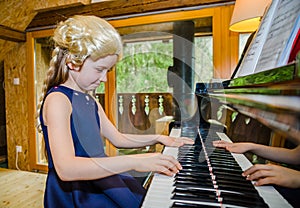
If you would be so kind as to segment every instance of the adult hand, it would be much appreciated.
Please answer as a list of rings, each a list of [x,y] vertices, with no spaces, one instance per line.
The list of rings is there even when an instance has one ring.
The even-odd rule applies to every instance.
[[[300,171],[295,170],[281,166],[272,164],[256,164],[251,167],[245,171],[244,170],[243,176],[247,177],[246,179],[248,180],[255,181],[255,185],[259,186],[267,184],[274,184],[285,187],[290,188],[300,188]]]
[[[213,141],[213,146],[217,147],[224,148],[229,151],[235,153],[244,153],[250,150],[251,150],[252,144],[252,143],[241,142],[239,143],[233,143],[221,140],[216,140],[218,141]]]
[[[172,156],[168,155],[164,155],[160,153],[149,153],[145,154],[131,155],[136,158],[135,163],[134,169],[137,171],[142,172],[147,172],[151,171],[163,174],[170,176],[172,176],[182,169],[182,168],[179,162]]]

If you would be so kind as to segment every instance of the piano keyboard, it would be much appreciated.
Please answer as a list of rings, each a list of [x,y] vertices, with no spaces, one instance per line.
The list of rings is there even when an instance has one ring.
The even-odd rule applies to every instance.
[[[202,145],[186,145],[179,148],[169,147],[165,147],[163,154],[171,155],[178,158],[183,168],[176,176],[170,177],[156,173],[154,174],[141,208],[166,208],[170,207],[174,208],[205,207],[210,208],[217,207],[228,208],[257,207],[286,208],[293,207],[271,186],[262,186],[258,187],[253,185],[250,181],[245,180],[241,175],[242,171],[248,168],[253,164],[242,154],[229,153],[227,150],[211,147],[211,140],[204,144],[204,140]],[[231,141],[226,134],[215,132],[215,139],[219,139]],[[176,137],[180,136],[181,130],[173,128],[170,135]],[[195,157],[197,160],[195,163]]]

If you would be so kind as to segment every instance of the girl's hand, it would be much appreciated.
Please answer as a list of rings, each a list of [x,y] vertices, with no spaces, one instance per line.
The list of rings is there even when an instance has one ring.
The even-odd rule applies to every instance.
[[[218,141],[213,141],[213,146],[217,147],[224,148],[229,151],[235,153],[244,153],[250,150],[252,145],[253,144],[244,142],[238,143],[233,143],[221,140],[216,140]]]
[[[285,187],[290,188],[300,188],[300,173],[299,171],[288,168],[282,166],[271,164],[258,164],[254,165],[245,171],[242,175],[246,177],[247,180],[255,181],[254,185],[259,186],[269,184],[274,184]]]
[[[134,155],[130,156],[135,158],[135,162],[134,170],[141,172],[149,172],[151,171],[167,175],[168,176],[172,176],[182,169],[182,168],[179,162],[172,156],[168,155],[164,155],[160,153],[148,153],[144,154]]]
[[[164,145],[172,147],[179,147],[184,145],[185,144],[194,144],[194,140],[186,137],[178,137],[178,138],[167,136],[162,136],[158,138],[158,142],[162,143]]]

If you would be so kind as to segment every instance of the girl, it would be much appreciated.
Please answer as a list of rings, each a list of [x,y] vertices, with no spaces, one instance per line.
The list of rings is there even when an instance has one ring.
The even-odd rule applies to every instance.
[[[179,162],[171,156],[154,153],[108,157],[104,153],[101,134],[109,139],[111,143],[117,147],[132,148],[161,143],[168,146],[178,147],[187,143],[192,144],[193,140],[186,138],[175,138],[159,135],[132,135],[120,133],[110,121],[101,106],[88,92],[96,89],[101,82],[105,82],[107,73],[121,57],[122,45],[121,39],[118,33],[109,23],[102,19],[94,16],[75,16],[59,24],[54,33],[55,47],[44,87],[39,114],[48,157],[48,174],[44,199],[44,207],[112,207],[139,207],[145,191],[141,185],[125,172],[132,170],[143,172],[155,171],[170,176],[178,172],[181,168]]]

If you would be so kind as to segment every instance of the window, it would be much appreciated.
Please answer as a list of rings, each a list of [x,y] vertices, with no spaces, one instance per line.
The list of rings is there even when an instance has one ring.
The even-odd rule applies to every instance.
[[[116,92],[118,113],[117,124],[119,131],[126,133],[152,134],[157,133],[156,124],[156,120],[166,116],[172,116],[174,113],[173,92],[173,88],[168,85],[168,68],[173,65],[174,41],[172,31],[174,22],[161,24],[154,24],[146,27],[153,30],[148,32],[137,32],[139,27],[132,27],[135,29],[120,29],[121,36],[126,31],[135,31],[135,34],[127,33],[122,36],[124,42],[123,59],[116,65],[116,72],[117,94]],[[213,40],[211,32],[211,18],[201,18],[194,21],[195,29],[193,32],[194,37],[192,41],[194,54],[193,63],[192,67],[194,71],[195,77],[194,83],[201,81],[210,81],[213,76]],[[132,151],[124,150],[118,150],[118,154],[136,153],[137,150]],[[145,151],[144,148],[139,151]],[[142,26],[143,30],[146,26]],[[156,29],[160,31],[152,31]],[[165,30],[161,31],[162,27]]]
[[[168,67],[173,65],[173,51],[172,26],[174,21],[194,20],[195,24],[195,32],[194,40],[195,46],[194,57],[195,82],[201,81],[205,82],[215,78],[227,78],[231,76],[232,66],[235,66],[238,54],[238,38],[232,37],[231,34],[223,31],[228,31],[228,26],[226,23],[230,21],[231,13],[233,6],[232,6],[211,7],[197,10],[173,12],[128,18],[121,19],[109,20],[112,25],[117,28],[124,40],[124,58],[127,62],[120,63],[114,71],[109,73],[107,83],[96,90],[96,95],[102,104],[110,120],[120,129],[127,129],[120,126],[126,122],[133,124],[135,131],[139,133],[153,133],[153,123],[156,119],[165,115],[172,115],[172,108],[169,108],[172,97],[172,89],[169,87],[166,79]],[[45,64],[45,71],[41,71],[38,59],[42,60],[49,51],[45,48],[44,44],[53,33],[52,29],[48,30],[28,32],[27,44],[28,50],[33,52],[28,54],[28,93],[29,117],[28,121],[29,131],[28,136],[30,139],[30,169],[47,170],[47,166],[43,165],[44,161],[42,140],[35,130],[35,124],[36,107],[41,88],[40,87],[41,79],[48,68]],[[116,150],[110,143],[106,141],[106,150],[108,155],[116,155]],[[119,99],[120,93],[131,93],[132,95],[126,99]],[[43,55],[39,54],[38,48],[46,50]],[[140,100],[131,96],[140,93]],[[146,119],[146,122],[138,119],[140,118]],[[120,116],[127,114],[129,117]],[[48,64],[49,60],[44,61]],[[231,57],[230,61],[227,57]],[[143,116],[135,116],[139,114]],[[134,117],[132,112],[135,112]],[[139,125],[142,123],[146,125]]]

